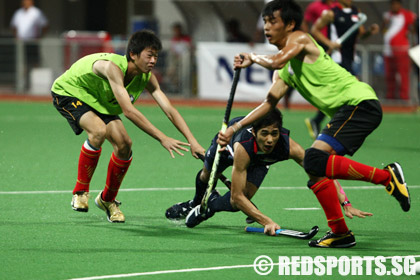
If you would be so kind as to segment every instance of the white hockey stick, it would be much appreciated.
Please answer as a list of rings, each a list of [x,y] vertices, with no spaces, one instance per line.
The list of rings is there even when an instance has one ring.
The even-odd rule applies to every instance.
[[[341,36],[334,42],[341,44],[349,38],[360,26],[366,22],[367,18],[367,16],[363,13],[358,13],[359,21],[354,24]]]

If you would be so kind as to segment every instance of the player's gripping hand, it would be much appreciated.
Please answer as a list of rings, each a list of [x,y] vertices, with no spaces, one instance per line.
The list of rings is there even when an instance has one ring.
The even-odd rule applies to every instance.
[[[241,68],[245,68],[250,66],[254,63],[253,62],[251,59],[251,54],[247,53],[241,53],[234,56],[234,69]]]
[[[360,218],[364,218],[367,216],[373,216],[373,214],[368,212],[365,212],[353,207],[354,206],[347,206],[347,205],[343,207],[345,212],[345,214],[348,218],[352,219],[355,215],[356,216]]]
[[[166,136],[166,137],[161,140],[161,144],[164,148],[168,150],[172,158],[176,158],[175,157],[173,152],[175,152],[183,157],[184,155],[180,150],[188,152],[189,150],[182,146],[190,146],[190,144]]]
[[[221,131],[219,131],[217,142],[223,149],[229,144],[232,137],[234,133],[234,131],[232,127],[228,127],[224,133]]]
[[[270,223],[269,221],[269,223],[265,225],[264,229],[264,233],[267,235],[271,236],[275,236],[276,234],[276,230],[280,229],[280,226],[276,223],[271,221]]]
[[[191,144],[191,146],[190,147],[192,156],[196,158],[197,159],[199,159],[199,154],[203,155],[204,156],[206,151],[198,142],[194,142],[189,144]]]

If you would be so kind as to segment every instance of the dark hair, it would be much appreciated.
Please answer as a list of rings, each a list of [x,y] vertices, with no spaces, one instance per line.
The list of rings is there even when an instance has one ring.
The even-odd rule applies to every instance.
[[[263,118],[254,122],[252,126],[254,133],[256,133],[261,129],[268,126],[275,124],[277,124],[279,131],[282,127],[283,123],[282,114],[279,109],[276,108],[272,110]]]
[[[273,0],[265,5],[262,12],[262,17],[268,16],[269,17],[273,17],[273,13],[278,10],[280,11],[280,16],[285,25],[295,21],[295,26],[293,30],[294,31],[299,29],[303,19],[303,13],[301,7],[293,0]]]
[[[162,44],[159,38],[155,35],[153,31],[149,30],[142,30],[136,32],[132,34],[128,42],[127,48],[126,51],[126,56],[128,61],[131,61],[130,53],[132,52],[133,53],[139,55],[144,49],[149,47],[155,50],[160,51],[162,48]]]

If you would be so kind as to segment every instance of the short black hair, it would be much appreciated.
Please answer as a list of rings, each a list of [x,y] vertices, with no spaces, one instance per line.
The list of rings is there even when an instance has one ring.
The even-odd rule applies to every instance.
[[[280,16],[285,25],[295,21],[295,26],[293,30],[294,31],[299,29],[301,25],[303,18],[303,12],[301,6],[293,0],[273,0],[265,5],[262,12],[262,17],[268,16],[269,17],[273,17],[273,13],[278,10],[280,12]]]
[[[252,125],[253,130],[255,134],[261,129],[268,126],[275,124],[277,124],[278,129],[281,130],[283,123],[283,118],[282,114],[278,108],[276,108],[272,110],[263,118],[254,122]]]
[[[126,56],[128,61],[131,61],[130,53],[133,53],[139,55],[144,49],[149,47],[155,50],[160,51],[162,48],[162,44],[160,40],[155,34],[153,31],[145,29],[139,31],[137,31],[131,35],[130,39],[129,39],[126,51]]]

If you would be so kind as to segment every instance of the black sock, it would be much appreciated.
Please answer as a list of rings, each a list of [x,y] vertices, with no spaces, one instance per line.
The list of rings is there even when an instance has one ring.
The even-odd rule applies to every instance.
[[[316,115],[312,120],[313,120],[319,127],[321,123],[325,117],[325,114],[320,111],[318,111]]]
[[[240,210],[238,210],[233,208],[230,202],[231,194],[231,192],[229,191],[223,196],[221,196],[214,200],[209,203],[209,207],[210,207],[212,211],[217,212],[225,211],[232,212],[236,212]]]
[[[207,183],[202,182],[200,179],[200,175],[202,171],[201,169],[197,174],[195,184],[196,186],[196,190],[195,195],[193,201],[193,205],[195,206],[201,203],[202,199],[207,188]]]

